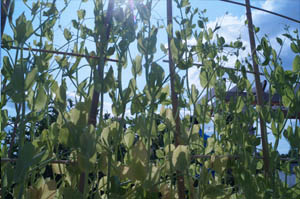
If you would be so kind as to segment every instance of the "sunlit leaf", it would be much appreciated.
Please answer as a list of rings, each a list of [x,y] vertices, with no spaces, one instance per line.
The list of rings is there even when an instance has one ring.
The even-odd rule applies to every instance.
[[[37,111],[39,111],[44,108],[45,108],[45,106],[47,102],[47,96],[45,91],[43,87],[41,86],[40,85],[37,91],[37,94],[35,107]]]
[[[293,61],[293,71],[295,72],[299,72],[300,70],[300,56],[298,55],[297,54]]]
[[[64,36],[67,41],[71,40],[72,36],[71,32],[67,29],[65,27],[64,32]]]
[[[173,164],[175,168],[182,171],[188,167],[189,161],[189,151],[187,146],[182,145],[178,145],[173,152],[172,160],[172,164]]]
[[[37,76],[37,72],[38,72],[37,68],[33,68],[35,69],[31,69],[33,70],[29,72],[25,80],[25,90],[28,90],[33,85],[35,80]]]

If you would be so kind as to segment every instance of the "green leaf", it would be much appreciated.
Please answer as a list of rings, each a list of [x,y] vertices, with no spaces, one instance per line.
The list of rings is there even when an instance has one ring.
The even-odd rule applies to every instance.
[[[206,71],[205,70],[201,70],[200,75],[200,83],[203,88],[205,88],[207,86],[208,82],[208,76],[207,78],[208,75]]]
[[[96,89],[101,89],[101,86],[103,86],[102,88],[102,92],[106,93],[107,92],[111,89],[115,87],[115,83],[114,74],[112,66],[111,66],[106,74],[105,78],[104,78],[103,82],[100,82],[96,81],[95,86]]]
[[[156,156],[159,158],[164,158],[165,155],[164,154],[163,150],[157,149],[159,150],[154,151],[156,152]]]
[[[29,72],[25,80],[25,90],[27,90],[32,87],[34,83],[37,76],[38,70],[35,66],[34,70],[33,68],[32,71]]]
[[[214,144],[215,142],[214,138],[211,137],[207,139],[207,145],[205,149],[205,155],[210,153],[214,148]]]
[[[81,134],[80,139],[80,145],[81,153],[88,159],[90,159],[96,152],[96,142],[95,129],[93,125],[89,125],[87,129]]]
[[[290,46],[293,52],[296,53],[300,53],[300,50],[296,44],[292,42]]]
[[[171,50],[172,54],[172,58],[173,58],[175,63],[177,63],[177,62],[179,59],[178,54],[179,52],[175,44],[174,38],[173,40],[172,38],[170,45]]]
[[[196,102],[199,92],[194,84],[192,84],[191,93],[192,102],[195,103],[196,103]]]
[[[59,138],[58,136],[59,143],[60,143],[67,147],[67,145],[68,147],[70,143],[69,139],[70,140],[69,136],[70,136],[69,130],[66,128],[61,128],[59,131]]]
[[[293,71],[296,72],[300,72],[300,56],[298,55],[297,54],[293,61]]]
[[[64,36],[67,41],[70,41],[72,37],[71,32],[67,29],[65,27],[64,32]]]
[[[86,111],[77,109],[77,108],[70,110],[71,121],[78,127],[82,128],[87,126],[88,120],[88,113]]]
[[[277,41],[280,45],[281,47],[283,44],[283,42],[281,38],[277,37],[276,38]]]
[[[209,28],[208,31],[209,40],[212,40],[213,36],[213,32],[211,28]]]
[[[147,153],[148,155],[146,148],[144,144],[140,139],[132,148],[132,157],[135,161],[139,161],[143,163],[144,164],[146,164],[148,160]]]
[[[19,181],[24,180],[26,174],[29,168],[33,163],[32,160],[35,154],[35,150],[33,145],[29,142],[26,142],[23,147],[21,151],[20,149],[20,153],[16,163],[16,168],[14,174],[14,179],[16,183],[21,182]]]
[[[16,26],[14,30],[13,28],[14,34],[14,38],[20,45],[20,43],[24,43],[26,40],[26,36],[25,38],[26,32],[26,21],[27,21],[25,16],[23,12],[16,20]]]
[[[4,48],[8,48],[8,51],[13,45],[13,38],[12,40],[11,36],[7,35],[8,34],[3,33],[2,38],[2,44]]]
[[[134,180],[138,180],[143,182],[147,176],[147,168],[143,162],[139,161],[131,161],[129,165],[129,169],[127,173],[128,178]]]
[[[9,56],[4,56],[3,59],[3,67],[1,71],[2,76],[3,75],[8,79],[9,79],[14,71],[13,67],[12,66],[8,57]]]
[[[37,91],[37,94],[35,107],[36,111],[39,111],[43,109],[43,108],[47,108],[45,106],[47,102],[47,96],[45,91],[43,87],[40,85]]]
[[[200,28],[204,28],[204,24],[202,20],[198,20],[198,25]]]
[[[285,107],[289,107],[291,103],[291,101],[287,95],[283,95],[282,98],[282,102]]]
[[[80,20],[84,19],[86,12],[84,9],[79,9],[81,10],[77,10],[77,15],[79,20]]]
[[[65,80],[63,80],[62,83],[62,85],[55,90],[56,98],[55,100],[63,107],[66,106],[66,91],[67,89]]]
[[[133,145],[135,136],[133,131],[131,130],[127,130],[125,135],[124,138],[125,143],[128,148],[129,148]]]
[[[182,171],[188,167],[189,163],[189,155],[188,146],[182,145],[178,145],[174,151],[173,152],[172,159],[172,163],[175,168]]]
[[[142,57],[139,55],[138,54],[133,62],[132,68],[131,71],[134,76],[139,75],[139,77],[142,73]]]
[[[158,131],[160,131],[160,132],[165,130],[166,129],[166,125],[163,123],[162,123],[158,125]]]
[[[244,100],[243,101],[242,97],[239,96],[237,100],[236,106],[237,110],[237,113],[241,113],[242,112],[245,105]]]

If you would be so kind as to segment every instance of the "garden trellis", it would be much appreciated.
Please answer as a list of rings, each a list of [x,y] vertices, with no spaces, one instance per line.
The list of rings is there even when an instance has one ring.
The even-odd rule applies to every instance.
[[[273,74],[259,72],[257,51],[259,50],[255,43],[251,12],[251,8],[270,13],[298,23],[298,20],[256,7],[251,6],[249,0],[243,4],[238,2],[221,0],[225,2],[246,6],[247,20],[251,47],[252,65],[254,69],[227,68],[217,64],[214,60],[225,44],[215,44],[213,39],[214,31],[207,29],[204,25],[207,20],[192,8],[187,0],[174,1],[180,11],[182,20],[178,26],[187,28],[178,30],[173,26],[172,1],[167,0],[167,23],[168,49],[163,48],[168,58],[170,76],[165,79],[162,67],[152,59],[156,51],[157,33],[159,28],[151,23],[152,1],[134,3],[129,1],[130,6],[119,6],[120,1],[109,0],[107,5],[100,0],[94,2],[95,25],[99,26],[87,33],[94,41],[96,48],[96,55],[88,53],[62,52],[55,50],[24,47],[24,41],[9,40],[19,45],[15,46],[1,42],[1,46],[8,54],[11,49],[16,50],[16,61],[5,57],[4,84],[1,94],[5,105],[7,96],[14,101],[18,113],[13,123],[14,127],[8,142],[1,138],[2,144],[9,148],[8,153],[1,149],[1,161],[4,165],[5,173],[1,173],[1,179],[6,179],[2,189],[4,194],[20,198],[26,193],[28,197],[39,194],[41,189],[48,193],[72,196],[77,193],[83,197],[134,197],[150,197],[152,193],[165,198],[230,197],[271,196],[275,197],[283,193],[292,196],[298,193],[296,184],[291,190],[281,185],[279,181],[275,181],[276,168],[280,161],[299,161],[299,147],[296,139],[292,140],[293,135],[298,133],[297,118],[299,113],[295,107],[299,100],[296,83],[299,79],[299,51],[295,58],[292,72],[274,72],[273,79],[277,78],[280,85],[272,80],[271,85],[284,94],[283,102],[288,111],[283,119],[280,110],[277,115],[268,109],[269,105],[263,100],[264,94],[261,83],[260,76]],[[246,147],[256,143],[258,139],[241,135],[242,139],[236,138],[229,141],[210,138],[208,147],[204,148],[203,144],[196,131],[211,119],[211,106],[208,102],[208,95],[200,100],[199,91],[194,87],[189,88],[188,79],[181,78],[176,72],[178,68],[186,72],[193,65],[198,66],[201,73],[203,92],[210,93],[210,87],[215,88],[216,96],[220,95],[217,83],[224,84],[220,74],[229,73],[229,79],[252,96],[259,108],[249,110],[247,118],[253,120],[254,117],[260,121],[261,139],[263,155],[251,157],[251,147]],[[23,55],[23,51],[62,55],[70,57],[82,57],[96,61],[90,83],[74,83],[80,95],[88,90],[83,100],[67,109],[66,100],[66,84],[64,79],[60,85],[43,69],[34,69],[35,65],[25,70],[22,63],[27,61]],[[296,158],[280,158],[274,149],[268,146],[266,122],[272,122],[272,130],[278,140],[283,131],[296,153]],[[130,57],[133,77],[126,88],[122,89],[122,73],[124,62],[130,55],[129,46],[133,41],[137,41],[139,55],[134,60]],[[186,123],[186,118],[180,118],[180,107],[193,106],[196,115],[202,125],[189,127]],[[244,122],[234,121],[232,132],[224,124],[224,116],[216,116],[215,125],[225,137],[238,131],[238,125],[245,129]],[[121,117],[120,121],[105,120],[103,116],[104,93],[108,93],[113,103],[112,108],[115,115]],[[1,37],[4,29],[7,17],[11,19],[15,2],[1,1]],[[257,193],[247,190],[243,174],[250,178],[256,168],[264,170],[264,177],[257,175],[259,179],[251,184],[251,189],[256,189]],[[249,91],[250,87],[245,78],[239,78],[233,73],[238,71],[255,75],[255,95]],[[197,48],[201,49],[204,42],[209,53],[201,52],[202,63],[194,63],[192,57],[187,57]],[[37,10],[48,9],[50,17],[60,18],[55,4],[39,4]],[[140,94],[135,83],[142,70],[142,62],[145,72],[146,86]],[[193,34],[206,39],[192,48],[187,48],[187,37]],[[40,172],[49,164],[63,165],[52,169],[52,178],[46,180]],[[52,102],[58,111],[55,121],[49,123],[49,112],[44,108]],[[141,31],[133,22],[133,5],[136,6],[138,16],[143,23]],[[131,107],[131,111],[135,118],[125,120],[131,125],[124,130],[126,105]],[[295,115],[296,125],[284,130],[290,111]],[[203,35],[193,32],[192,17],[199,14],[198,25]],[[300,49],[299,38],[286,33],[293,44],[292,51]],[[42,122],[43,116],[47,117],[46,123],[40,133],[33,124]],[[218,176],[212,179],[204,168],[217,170]],[[117,64],[104,75],[106,62],[113,62]],[[183,105],[182,90],[187,93],[190,103]],[[232,103],[222,99],[222,108],[228,110],[228,106],[233,107]],[[81,8],[78,12],[78,20],[81,24],[85,12]],[[265,52],[274,50],[265,42],[261,49]],[[229,186],[226,180],[229,175],[237,181]],[[37,178],[44,187],[28,185],[28,182],[37,183]],[[249,106],[253,106],[253,101],[246,99],[243,103]],[[292,79],[287,83],[281,82],[281,76]],[[26,103],[30,105],[31,115],[25,112]],[[158,103],[163,107],[160,114],[156,113]],[[226,170],[231,159],[232,174]],[[234,114],[240,114],[240,107],[234,107]],[[16,169],[13,179],[9,176],[12,169]],[[79,32],[89,28],[80,24]],[[99,102],[100,97],[100,116],[97,122]],[[112,54],[117,54],[117,59],[108,58]],[[55,180],[55,175],[62,176],[60,181]],[[40,34],[40,40],[50,37]],[[117,70],[118,75],[115,80],[113,70]],[[261,187],[274,190],[267,193]],[[26,27],[31,26],[25,17]],[[7,91],[9,86],[17,91]],[[46,74],[38,80],[38,74]],[[165,86],[169,78],[171,86]],[[13,158],[13,149],[18,158]],[[200,171],[201,178],[195,178]],[[54,98],[50,98],[50,93],[55,94]],[[1,111],[3,118],[7,112]],[[228,45],[234,49],[242,48]],[[20,145],[15,144],[16,137]],[[29,137],[31,142],[24,142]],[[7,41],[9,36],[2,37]],[[170,110],[167,105],[173,105]],[[274,95],[271,90],[269,96]],[[224,146],[224,151],[219,149]]]

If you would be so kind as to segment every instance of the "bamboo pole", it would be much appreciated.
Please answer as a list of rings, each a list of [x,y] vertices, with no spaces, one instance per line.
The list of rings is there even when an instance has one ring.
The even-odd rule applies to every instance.
[[[2,0],[1,3],[0,8],[1,6],[1,40],[2,38],[2,37],[4,30],[6,22],[6,19],[9,11],[8,10],[10,4],[10,0]]]
[[[180,135],[180,121],[179,114],[178,101],[178,97],[174,87],[175,69],[174,63],[173,62],[171,49],[170,47],[173,34],[172,21],[172,0],[167,0],[167,21],[168,29],[170,26],[170,32],[168,32],[168,46],[169,60],[169,64],[171,91],[172,110],[173,116],[175,120],[176,125],[175,130],[176,128],[175,137],[175,146],[177,147],[180,143],[179,137]],[[184,199],[185,197],[185,191],[184,180],[183,171],[176,170],[176,176],[178,193],[179,199]]]
[[[100,56],[97,72],[100,78],[100,82],[103,82],[104,69],[105,65],[105,54],[106,49],[109,39],[110,32],[112,19],[112,14],[114,7],[114,0],[109,0],[106,17],[104,22],[105,28],[103,35],[99,35],[102,37],[98,39],[102,40],[100,41],[96,41],[97,49],[97,50],[101,51],[99,52]],[[94,88],[92,99],[92,102],[89,114],[88,123],[94,125],[92,126],[96,126],[97,111],[99,102],[99,99],[100,93]],[[80,174],[80,179],[78,187],[80,192],[84,194],[85,185],[86,179],[85,181],[86,175],[85,171]],[[103,93],[101,88],[101,106],[100,110],[102,111],[103,101]],[[102,119],[102,112],[100,112],[100,119]],[[102,42],[102,45],[97,45],[101,42]]]
[[[252,58],[253,66],[255,74],[254,73],[255,79],[257,98],[257,103],[262,109],[263,107],[263,93],[262,86],[260,80],[258,65],[256,59],[257,61],[256,48],[255,41],[253,29],[252,15],[251,14],[250,4],[249,0],[245,0],[246,2],[246,12],[248,23],[248,27],[250,43]],[[259,115],[260,120],[261,136],[263,153],[263,157],[265,177],[269,176],[269,158],[268,145],[268,141],[266,131],[266,127],[265,122],[260,112]]]

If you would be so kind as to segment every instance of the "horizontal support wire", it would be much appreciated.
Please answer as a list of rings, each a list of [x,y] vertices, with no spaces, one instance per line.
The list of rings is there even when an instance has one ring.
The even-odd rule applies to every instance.
[[[80,57],[95,59],[99,59],[101,57],[95,56],[87,55],[75,53],[65,52],[58,51],[52,50],[39,49],[31,48],[25,48],[24,46],[24,48],[12,46],[8,48],[13,49],[20,50],[22,49],[28,51],[43,52],[45,53],[58,54],[71,56]],[[118,60],[109,58],[106,58],[106,61],[114,62],[118,62]],[[2,48],[4,48],[3,44],[1,47]]]
[[[277,13],[267,10],[257,7],[253,6],[250,6],[250,8],[251,8],[265,12],[284,18],[297,23],[300,23],[300,20],[295,19],[281,14]],[[228,0],[219,0],[225,2],[239,5],[244,6],[246,6],[246,4],[234,1]]]
[[[237,71],[241,71],[241,70],[234,68],[225,67],[221,66],[218,66],[219,68],[231,70]],[[201,67],[205,65],[198,63],[192,63],[192,65]],[[255,74],[255,72],[246,70],[246,71],[244,72],[249,73]],[[163,60],[163,62],[170,62],[167,60]],[[264,76],[264,73],[260,73],[258,74]]]

